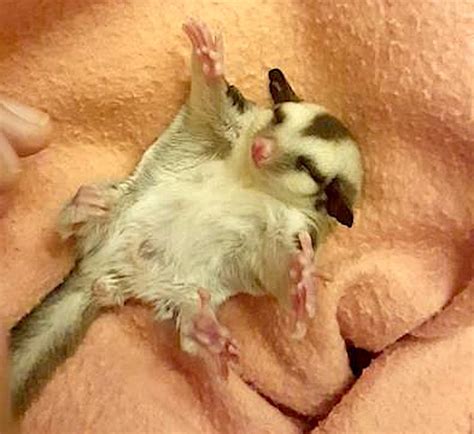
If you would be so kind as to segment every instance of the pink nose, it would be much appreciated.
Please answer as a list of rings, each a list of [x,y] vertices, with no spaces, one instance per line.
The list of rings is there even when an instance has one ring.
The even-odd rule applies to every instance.
[[[256,137],[252,145],[251,150],[251,155],[256,167],[260,168],[265,162],[271,156],[273,148],[273,141],[270,139],[262,137]]]

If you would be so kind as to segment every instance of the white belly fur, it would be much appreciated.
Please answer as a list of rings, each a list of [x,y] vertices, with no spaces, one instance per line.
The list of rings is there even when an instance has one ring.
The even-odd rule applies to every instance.
[[[165,298],[182,286],[183,296],[186,291],[185,285],[189,285],[189,290],[198,287],[207,288],[212,294],[217,305],[235,292],[259,293],[261,288],[255,287],[255,278],[260,279],[264,276],[254,274],[253,270],[262,270],[262,264],[264,241],[272,227],[280,226],[279,221],[288,221],[289,209],[269,196],[253,189],[247,189],[230,176],[222,162],[210,162],[183,179],[163,183],[148,190],[144,197],[122,215],[116,230],[101,250],[100,259],[133,276],[133,288],[126,288],[136,295],[141,296],[145,294],[147,299],[156,299],[160,292]],[[147,260],[140,257],[139,251],[145,241],[148,250],[157,249],[156,256]]]

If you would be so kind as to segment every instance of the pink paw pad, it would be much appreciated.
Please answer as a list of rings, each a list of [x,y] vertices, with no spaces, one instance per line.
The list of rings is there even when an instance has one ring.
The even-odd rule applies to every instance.
[[[290,267],[290,278],[293,283],[290,294],[295,322],[295,328],[294,337],[298,339],[302,338],[306,332],[305,317],[312,318],[315,316],[316,304],[316,278],[320,278],[324,280],[329,280],[325,275],[317,273],[314,262],[315,256],[310,235],[306,232],[301,232],[298,236],[302,250],[296,254],[293,263]]]
[[[73,218],[72,216],[73,223],[80,222],[90,216],[93,217],[101,217],[106,215],[109,211],[109,207],[101,189],[96,186],[81,186],[72,201],[70,206],[72,207],[73,213]]]
[[[205,23],[200,22],[190,19],[183,25],[183,30],[189,38],[192,44],[195,53],[202,65],[202,70],[205,77],[211,81],[221,77],[224,75],[223,63],[223,40],[221,35],[215,36],[213,35]]]
[[[200,309],[193,318],[192,323],[192,327],[188,335],[193,339],[202,347],[211,354],[216,361],[221,374],[224,378],[228,378],[228,363],[232,360],[238,360],[239,354],[238,348],[235,341],[231,336],[229,331],[219,323],[213,311],[210,306],[210,295],[202,289],[198,291],[201,304]]]

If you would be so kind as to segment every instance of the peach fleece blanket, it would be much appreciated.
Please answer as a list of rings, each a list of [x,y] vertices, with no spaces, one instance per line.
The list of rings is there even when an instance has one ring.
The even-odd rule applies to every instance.
[[[198,16],[225,31],[228,78],[259,103],[268,101],[266,71],[273,66],[282,68],[303,98],[319,102],[344,119],[361,142],[366,168],[366,188],[353,230],[340,228],[321,253],[320,267],[334,278],[319,294],[317,315],[304,342],[293,343],[272,301],[240,297],[226,304],[219,315],[241,344],[242,361],[227,383],[222,385],[199,362],[179,352],[171,325],[153,323],[149,310],[134,305],[102,316],[92,327],[77,353],[60,367],[22,422],[24,433],[294,433],[311,431],[322,433],[466,433],[472,430],[474,345],[472,264],[473,244],[473,173],[472,72],[468,17],[473,5],[463,1],[322,0],[215,1],[93,0],[0,0],[0,92],[49,112],[55,123],[55,139],[48,149],[23,161],[24,172],[8,214],[0,220],[0,312],[11,326],[63,278],[72,265],[71,248],[61,244],[52,231],[60,205],[83,183],[127,175],[144,150],[169,122],[186,96],[190,47],[180,28],[187,15]],[[345,341],[377,356],[356,382],[350,369]]]

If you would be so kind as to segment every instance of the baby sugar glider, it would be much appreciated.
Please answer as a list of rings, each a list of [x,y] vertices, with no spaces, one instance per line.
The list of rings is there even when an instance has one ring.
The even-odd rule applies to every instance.
[[[315,272],[313,247],[318,248],[336,222],[351,227],[353,222],[353,207],[361,189],[362,169],[360,151],[346,127],[322,107],[300,100],[279,69],[269,71],[270,92],[274,103],[272,108],[260,108],[246,98],[224,78],[222,38],[213,36],[205,24],[191,20],[182,27],[192,43],[192,80],[189,98],[165,132],[144,154],[135,171],[126,180],[102,185],[82,186],[60,215],[60,232],[64,238],[75,236],[78,262],[69,277],[11,330],[13,403],[18,415],[25,410],[34,394],[62,360],[72,352],[102,308],[121,304],[132,298],[152,305],[157,320],[175,318],[182,349],[192,353],[202,347],[214,356],[225,373],[228,360],[238,356],[238,349],[228,330],[219,323],[214,312],[229,297],[242,292],[254,295],[272,294],[282,305],[291,305],[298,335],[303,336],[305,320],[314,315]]]

